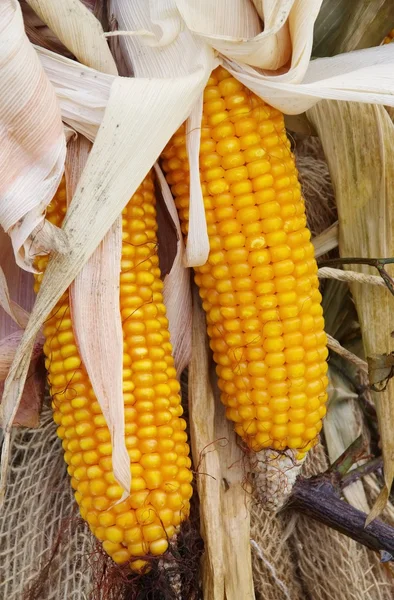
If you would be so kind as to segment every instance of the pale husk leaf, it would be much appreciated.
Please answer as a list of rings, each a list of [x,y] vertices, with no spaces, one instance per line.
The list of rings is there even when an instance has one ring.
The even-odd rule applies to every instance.
[[[20,268],[15,262],[11,241],[8,235],[0,227],[0,304],[2,308],[0,312],[0,399],[3,392],[3,384],[23,334],[22,328],[26,327],[29,317],[29,313],[34,302],[33,279],[32,274]],[[14,424],[30,427],[37,427],[39,423],[39,410],[44,394],[45,374],[43,369],[38,368],[37,362],[42,353],[43,340],[40,335],[35,344],[30,369],[30,374],[25,384],[19,409],[16,415]]]
[[[0,224],[11,237],[18,264],[28,270],[34,271],[32,264],[36,248],[40,240],[39,227],[44,225],[44,212],[54,193],[61,177],[65,155],[65,139],[58,104],[52,87],[24,31],[22,15],[19,3],[14,0],[5,0],[0,7],[0,59],[2,83],[0,93],[0,120],[2,124],[0,135],[0,144],[3,152],[0,168]]]
[[[191,355],[192,337],[192,309],[190,279],[190,270],[184,266],[185,249],[178,215],[170,189],[158,164],[156,162],[155,171],[167,209],[176,228],[177,234],[177,252],[171,269],[164,279],[163,299],[166,306],[171,341],[176,369],[179,377],[183,370],[189,363]]]
[[[327,446],[328,453],[331,464],[344,453],[346,449],[351,445],[362,432],[360,414],[358,414],[354,402],[357,401],[357,396],[350,387],[349,383],[335,367],[329,368],[329,378],[330,382],[329,391],[329,402],[327,414],[323,422],[324,434]],[[357,481],[346,487],[343,491],[345,497],[349,503],[365,513],[369,513],[369,508],[362,481]],[[346,370],[346,363],[344,367]]]
[[[291,56],[291,43],[287,21],[290,12],[295,0],[280,0],[275,3],[265,0],[259,3],[258,9],[264,21],[264,31],[262,31],[257,11],[250,0],[220,0],[213,2],[206,0],[197,4],[189,0],[177,0],[176,4],[188,28],[208,43],[220,53],[226,56],[230,56],[238,62],[255,66],[264,69],[275,70],[285,65]],[[317,11],[321,0],[316,0],[315,5]]]
[[[129,493],[131,482],[130,461],[125,443],[125,427],[123,393],[123,342],[122,325],[120,317],[120,276],[122,229],[119,216],[113,225],[75,279],[71,287],[71,310],[73,325],[80,354],[104,416],[111,435],[113,472],[120,485]]]
[[[124,440],[124,409],[122,385],[123,341],[119,299],[120,288],[121,230],[121,221],[119,217],[113,226],[76,277],[70,287],[69,297],[73,328],[81,358],[106,421],[111,435],[113,469],[119,483],[126,489],[130,489],[130,476],[129,459]],[[91,143],[81,135],[69,142],[65,167],[68,206],[71,201],[88,158],[91,147]]]
[[[189,231],[186,250],[185,263],[188,266],[199,266],[203,265],[207,262],[210,249],[209,239],[207,231],[207,225],[200,178],[199,160],[200,148],[201,125],[203,106],[203,97],[201,93],[186,123],[186,146],[188,153],[190,176],[189,217]]]
[[[41,406],[44,396],[46,377],[44,368],[39,363],[43,348],[43,339],[40,337],[34,345],[28,377],[26,381],[22,395],[20,404],[13,423],[14,426],[34,427],[38,427],[39,423],[39,415]],[[3,393],[4,383],[10,367],[23,334],[23,330],[18,330],[0,339],[0,396]],[[0,427],[2,427],[2,423],[0,419]]]
[[[53,52],[40,47],[34,47],[47,75],[55,89],[60,106],[63,120],[76,131],[87,137],[90,141],[94,141],[103,118],[110,94],[111,87],[115,77],[95,70]]]
[[[25,31],[31,43],[36,44],[43,47],[66,56],[72,57],[72,53],[66,48],[49,28],[38,16],[35,12],[29,5],[26,0],[19,0],[21,7],[23,16]]]
[[[390,44],[381,47],[361,50],[328,58],[322,58],[311,61],[308,67],[308,61],[300,62],[301,67],[292,69],[281,75],[264,75],[248,67],[237,64],[233,61],[224,60],[224,66],[238,79],[268,103],[287,114],[296,114],[304,112],[322,99],[332,99],[381,104],[394,106],[394,79],[387,76],[394,65],[394,50],[382,50],[389,48]]]
[[[340,230],[339,243],[340,255],[347,257],[389,257],[394,255],[394,214],[391,196],[394,182],[394,126],[383,107],[351,103],[325,102],[316,106],[308,112],[308,117],[318,132],[326,155],[336,195]],[[352,282],[351,289],[358,311],[366,357],[375,354],[389,354],[392,350],[392,338],[391,333],[394,329],[393,299],[387,289],[376,286],[367,286]],[[370,515],[375,518],[384,507],[394,476],[394,438],[392,434],[394,427],[394,416],[391,399],[394,391],[394,383],[392,378],[383,392],[372,392],[378,415],[384,463],[385,487]],[[352,264],[351,269],[361,272],[375,274],[370,267]]]
[[[337,221],[328,228],[320,234],[311,239],[315,249],[315,257],[317,258],[323,255],[332,250],[338,246],[338,241],[339,227]]]
[[[82,362],[86,370],[103,414],[111,436],[113,473],[116,479],[126,492],[130,493],[131,480],[130,463],[125,440],[125,424],[123,394],[123,336],[120,309],[120,280],[122,245],[122,219],[120,215],[70,285],[69,297],[73,328]],[[52,28],[62,36],[62,40],[84,64],[116,76],[117,69],[104,37],[101,25],[88,9],[75,0],[67,0],[62,5],[63,12],[57,10],[54,2],[50,0],[34,1],[33,5]],[[87,139],[80,136],[69,143],[67,158],[67,197],[70,204],[87,161],[91,145]]]
[[[29,311],[34,303],[32,287],[31,274],[19,268],[14,261],[12,249],[9,237],[0,228],[0,308],[0,340],[3,342],[7,337],[16,333],[20,334],[20,329],[25,327],[29,318]],[[7,351],[5,355],[0,357],[6,361],[4,364],[8,364],[6,359]],[[5,379],[6,373],[2,378]],[[10,284],[8,286],[7,278]]]
[[[34,339],[47,316],[111,227],[163,149],[169,138],[189,114],[195,98],[195,90],[201,93],[201,72],[197,70],[192,76],[179,79],[133,79],[115,78],[104,119],[63,225],[63,229],[70,242],[70,252],[66,255],[55,255],[50,258],[30,319],[6,381],[2,406],[3,421],[5,425],[4,451],[2,455],[2,493],[4,489],[7,462],[9,453],[10,428],[17,409],[27,372]],[[141,149],[139,153],[130,156],[130,147]],[[162,120],[162,112],[167,115],[166,121]]]
[[[80,62],[98,70],[117,75],[116,65],[103,34],[103,29],[100,23],[80,0],[45,0],[26,0],[39,16],[50,28],[64,44],[76,57]]]
[[[214,382],[214,372],[205,331],[205,316],[200,304],[197,289],[193,287],[193,333],[192,356],[189,375],[189,407],[192,451],[195,468],[197,472],[197,486],[200,502],[200,518],[201,532],[205,545],[203,560],[202,582],[204,597],[210,600],[254,600],[254,594],[251,564],[249,494],[244,481],[243,456],[237,444],[232,424],[225,418],[224,408],[220,401],[218,391]]]
[[[138,0],[130,3],[123,0],[112,0],[111,7],[121,29],[129,31],[147,31],[154,28],[153,23],[159,22],[161,37],[154,42],[154,33],[150,38],[145,35],[125,36],[120,39],[128,67],[136,76],[166,78],[174,76],[186,76],[201,67],[204,71],[204,84],[217,63],[212,48],[188,29],[183,30],[181,18],[173,0],[166,0],[161,3]],[[202,94],[196,94],[194,105],[188,117],[186,125],[187,145],[190,168],[190,203],[189,207],[190,217],[189,233],[186,246],[185,265],[190,266],[198,266],[206,262],[209,251],[209,243],[199,175],[199,152],[202,109]],[[198,7],[197,14],[202,9]]]
[[[3,270],[0,265],[0,305],[3,310],[18,326],[22,328],[26,325],[28,317],[26,312],[15,302],[11,299],[8,287],[6,278]],[[5,317],[1,312],[0,316],[0,320],[2,332],[4,335],[5,321],[6,321]]]
[[[176,9],[165,2],[149,5],[145,2],[128,3],[117,0],[110,3],[110,13],[116,20],[120,29],[132,30],[148,28],[156,18],[164,17],[165,25],[172,24],[169,31],[165,27],[161,30],[163,47],[154,48],[142,42],[139,36],[120,37],[120,45],[128,74],[143,77],[168,78],[185,75],[201,70],[204,85],[214,63],[213,53],[210,49],[201,47],[188,31],[183,32],[181,39],[177,38],[180,22]],[[171,193],[159,166],[154,165],[163,198],[178,235],[177,252],[169,274],[164,279],[164,301],[166,306],[174,358],[179,374],[189,362],[191,349],[191,310],[190,273],[185,269],[186,255],[178,215]],[[193,141],[197,141],[197,165],[194,170],[198,178],[198,185],[194,189],[201,195],[198,166],[199,130],[201,118],[201,113],[195,105],[195,101],[201,96],[201,92],[196,94],[195,100],[188,116],[189,120],[193,119],[193,126],[197,127],[197,133],[192,133]],[[206,255],[209,250],[206,229],[204,208],[196,215],[200,226],[195,228],[197,241],[193,246],[201,247],[201,240],[205,238],[204,251]],[[192,240],[188,240],[188,249]],[[201,208],[201,204],[196,205]]]

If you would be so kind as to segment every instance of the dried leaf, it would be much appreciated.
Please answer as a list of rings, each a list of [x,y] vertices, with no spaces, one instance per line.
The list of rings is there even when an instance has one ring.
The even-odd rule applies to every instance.
[[[163,296],[166,307],[174,358],[178,376],[189,363],[191,355],[192,339],[192,307],[190,283],[190,270],[184,266],[185,249],[178,215],[171,192],[160,167],[156,164],[155,169],[164,201],[177,233],[177,251],[170,272],[164,279],[164,285]]]
[[[336,195],[340,231],[339,246],[341,257],[391,257],[394,253],[394,213],[392,199],[392,191],[394,183],[394,126],[383,107],[331,101],[321,103],[308,111],[308,115],[319,134],[328,163]],[[352,282],[350,286],[358,312],[366,356],[392,354],[393,340],[391,333],[394,329],[393,297],[388,290],[379,286],[368,286]],[[386,488],[390,490],[394,475],[394,414],[392,410],[392,398],[394,391],[394,380],[390,379],[385,390],[372,394],[377,410],[384,462],[384,473]],[[369,274],[376,274],[371,267],[360,265],[351,265],[350,269]],[[392,273],[388,265],[387,270]]]
[[[387,385],[388,381],[394,374],[394,351],[389,354],[377,355],[372,355],[367,357],[368,369],[368,373],[369,383],[374,386],[377,384],[382,384]],[[376,391],[380,391],[377,388]]]
[[[312,240],[315,250],[315,257],[317,258],[325,254],[338,246],[338,239],[339,231],[338,222],[336,222],[320,234],[313,238]]]
[[[13,425],[15,426],[34,427],[38,427],[39,423],[39,414],[45,391],[46,376],[43,364],[41,362],[43,344],[43,340],[41,337],[34,346],[29,372],[29,376],[26,381],[21,400]],[[23,332],[19,330],[0,340],[0,398],[3,392],[4,381],[8,373],[9,369],[22,336]]]
[[[115,75],[117,71],[115,63],[103,34],[102,26],[93,14],[78,0],[63,0],[59,2],[52,0],[27,0],[29,4],[39,16],[50,28],[64,44],[76,57],[80,62],[98,70]]]
[[[5,231],[10,234],[18,264],[28,270],[33,270],[30,236],[36,227],[44,224],[44,212],[58,186],[62,173],[66,148],[59,108],[53,89],[25,33],[20,5],[16,0],[4,0],[0,5],[0,35],[2,42],[0,46],[0,70],[2,83],[0,90],[0,145],[2,149],[2,160],[0,166],[0,223]]]
[[[327,415],[323,422],[324,434],[331,464],[339,458],[356,438],[361,434],[361,420],[354,403],[358,398],[349,384],[349,381],[334,367],[330,367],[329,372],[329,403]],[[362,482],[360,481],[347,486],[344,490],[344,495],[348,502],[360,510],[366,513],[369,511],[369,507]]]
[[[225,418],[225,414],[214,379],[214,372],[205,331],[205,317],[201,307],[197,291],[194,286],[193,299],[193,334],[192,357],[189,378],[189,404],[192,450],[194,462],[197,473],[197,485],[200,501],[200,513],[201,531],[205,545],[202,580],[204,598],[214,600],[254,600],[254,593],[251,566],[249,495],[244,483],[243,454],[236,442],[236,437],[231,423]]]
[[[30,311],[34,303],[35,295],[33,289],[33,275],[21,269],[15,262],[11,241],[8,235],[0,228],[0,305],[5,312],[0,309],[0,339],[4,338],[15,331],[20,327],[24,328],[28,321]]]
[[[314,56],[328,56],[361,48],[377,46],[386,32],[394,28],[394,19],[393,6],[391,0],[375,0],[368,2],[361,0],[324,0],[315,25],[313,53]]]
[[[53,51],[73,59],[73,55],[68,50],[38,16],[25,0],[20,0],[26,34],[31,42],[49,50]]]

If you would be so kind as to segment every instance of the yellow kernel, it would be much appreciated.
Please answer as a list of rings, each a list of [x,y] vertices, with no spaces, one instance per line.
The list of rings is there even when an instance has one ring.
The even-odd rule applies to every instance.
[[[290,402],[290,406],[293,408],[304,408],[304,407],[308,401],[306,394],[302,393],[298,393],[296,394],[290,394],[289,398]]]
[[[294,423],[290,422],[287,426],[288,430],[288,435],[292,437],[301,437],[303,434],[305,430],[305,424],[300,422]]]
[[[143,526],[142,531],[143,529],[143,537],[145,541],[150,542],[156,541],[164,536],[164,532],[162,526],[158,524],[149,524],[151,525]]]
[[[305,430],[303,436],[302,436],[304,440],[310,441],[317,437],[318,433],[316,427],[310,427],[306,429]]]
[[[113,512],[103,512],[98,515],[98,521],[101,527],[107,528],[115,524],[115,518],[114,514],[111,513]]]
[[[123,540],[123,529],[119,527],[115,526],[111,526],[111,527],[106,528],[105,535],[107,540],[112,543],[115,544],[121,543]]]
[[[279,440],[285,438],[287,435],[288,429],[286,425],[274,425],[271,430],[271,435],[273,439]]]
[[[140,508],[136,509],[136,518],[138,522],[139,523],[143,525],[148,525],[154,523],[156,514],[154,510],[152,508],[146,507],[142,507],[144,508]]]
[[[164,554],[167,551],[168,547],[168,541],[165,539],[160,539],[151,543],[149,547],[150,553],[155,556]]]
[[[130,556],[128,550],[126,549],[121,549],[112,553],[112,560],[118,564],[120,564],[124,563],[128,561]]]
[[[90,482],[89,487],[90,493],[95,496],[100,496],[106,493],[107,489],[107,484],[105,480],[99,479],[95,479]]]

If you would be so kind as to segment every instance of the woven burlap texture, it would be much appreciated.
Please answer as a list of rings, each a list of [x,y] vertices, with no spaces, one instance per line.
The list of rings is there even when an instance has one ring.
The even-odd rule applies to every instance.
[[[90,574],[94,548],[92,538],[86,525],[82,523],[78,515],[65,465],[60,441],[57,437],[51,409],[46,405],[42,411],[40,428],[32,430],[20,429],[15,431],[14,436],[11,467],[5,503],[0,520],[0,598],[10,600],[23,600],[39,573],[42,586],[37,592],[39,600],[87,600],[91,590]],[[48,561],[50,565],[47,571],[43,570]]]
[[[257,600],[391,600],[394,596],[394,586],[392,574],[387,566],[380,563],[377,555],[343,535],[303,515],[292,515],[281,513],[275,517],[264,512],[256,503],[252,509],[252,529],[253,567]],[[310,476],[327,470],[328,464],[323,447],[318,445],[310,454],[303,469],[303,475]],[[388,519],[393,516],[391,504],[390,511],[385,511]],[[370,491],[370,495],[374,496],[374,491]]]

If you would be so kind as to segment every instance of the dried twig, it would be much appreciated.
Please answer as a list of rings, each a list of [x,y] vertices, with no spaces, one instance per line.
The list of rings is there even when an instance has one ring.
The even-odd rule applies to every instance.
[[[378,457],[366,462],[358,467],[352,470],[342,477],[341,484],[342,489],[363,477],[369,474],[373,473],[382,469],[383,465],[383,461],[382,457]]]
[[[328,259],[319,263],[319,267],[328,267],[332,265],[345,264],[355,264],[366,265],[371,266],[377,269],[379,273],[386,285],[390,292],[394,295],[394,281],[385,269],[386,265],[394,263],[394,258],[362,258],[357,257],[353,258],[342,258]]]
[[[349,504],[338,496],[329,475],[324,474],[308,479],[300,478],[294,486],[290,500],[287,506],[297,511],[329,526],[371,549],[378,551],[385,556],[385,560],[392,560],[394,555],[394,528],[377,519],[373,521],[365,528],[367,515]]]
[[[351,466],[359,460],[364,450],[363,436],[359,436],[331,466],[327,471],[319,475],[308,478],[300,477],[293,488],[287,507],[302,513],[344,534],[367,547],[373,550],[380,551],[382,561],[394,560],[394,528],[377,519],[365,526],[367,515],[340,498],[341,490],[346,486],[367,474],[375,471],[382,467],[382,457],[376,458],[349,472]]]
[[[347,360],[351,362],[357,366],[364,373],[368,374],[368,366],[367,362],[360,358],[350,351],[345,348],[334,338],[327,333],[327,344],[329,349],[332,350]]]

